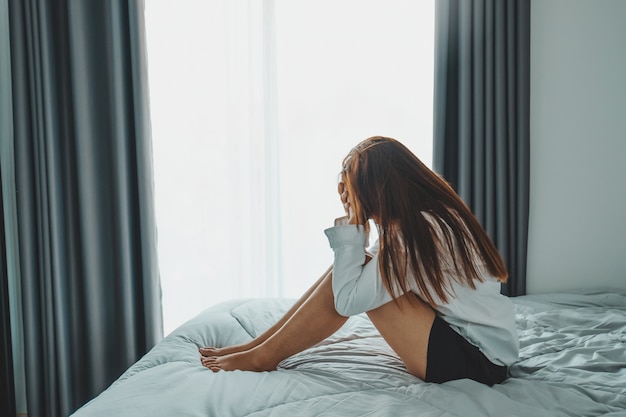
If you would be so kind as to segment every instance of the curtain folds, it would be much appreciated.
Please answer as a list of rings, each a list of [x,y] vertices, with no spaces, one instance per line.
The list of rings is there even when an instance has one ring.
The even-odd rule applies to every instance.
[[[474,212],[494,241],[504,258],[510,274],[508,283],[503,286],[503,293],[513,296],[525,294],[526,284],[526,257],[528,226],[529,175],[530,17],[530,0],[437,0],[436,6],[434,126],[434,169],[447,179]]]
[[[96,2],[61,0],[14,0],[9,2],[13,96],[15,161],[20,279],[22,295],[28,412],[28,416],[66,416],[105,388],[162,337],[160,290],[157,266],[149,119],[147,100],[143,3],[135,0]]]
[[[11,119],[10,74],[8,35],[8,5],[5,0],[0,0],[0,417],[16,416],[16,396],[14,372],[13,339],[11,332],[11,318],[8,258],[8,248],[6,244],[6,224],[4,196],[8,191],[4,185],[8,175],[4,174],[9,165],[5,163],[6,158],[4,146],[12,133]]]
[[[16,415],[15,393],[13,367],[12,343],[9,301],[8,274],[6,252],[5,228],[4,217],[4,205],[2,199],[2,173],[0,169],[0,417],[7,417]]]

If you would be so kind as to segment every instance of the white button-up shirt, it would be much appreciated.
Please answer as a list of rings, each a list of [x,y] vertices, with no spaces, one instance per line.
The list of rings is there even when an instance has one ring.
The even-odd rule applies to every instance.
[[[515,322],[515,315],[513,303],[508,297],[500,294],[501,283],[482,269],[484,282],[475,281],[475,290],[454,278],[456,271],[452,268],[444,268],[444,276],[448,281],[451,292],[446,303],[440,300],[434,291],[430,291],[435,301],[433,308],[452,328],[481,350],[490,361],[497,365],[510,365],[518,359],[519,345]],[[377,243],[367,250],[374,258],[365,265],[367,235],[363,226],[346,225],[332,227],[324,231],[334,252],[334,264],[332,282],[335,306],[338,313],[345,316],[356,315],[376,308],[393,300],[391,295],[384,285],[380,272],[377,251]],[[426,300],[414,280],[409,279],[410,290],[422,299]]]

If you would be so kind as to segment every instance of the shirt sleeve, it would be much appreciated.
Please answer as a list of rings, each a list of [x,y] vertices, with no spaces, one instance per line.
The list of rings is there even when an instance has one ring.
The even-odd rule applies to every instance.
[[[344,225],[326,229],[325,233],[334,252],[334,264],[332,276],[332,286],[336,311],[343,316],[350,316],[374,309],[393,300],[384,285],[379,270],[378,254],[374,255],[373,259],[365,265],[366,252],[365,248],[366,242],[366,235],[364,227],[359,225]]]

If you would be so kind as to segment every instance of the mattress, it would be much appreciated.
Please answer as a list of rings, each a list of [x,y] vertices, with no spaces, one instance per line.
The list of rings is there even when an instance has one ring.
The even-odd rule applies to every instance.
[[[626,416],[626,293],[599,291],[593,293],[533,295],[514,298],[520,346],[519,360],[510,368],[510,377],[504,383],[489,387],[470,380],[451,381],[443,384],[426,383],[409,374],[398,357],[385,342],[365,315],[354,316],[334,335],[317,345],[281,362],[277,370],[269,372],[222,371],[215,373],[201,366],[198,351],[201,346],[226,346],[245,342],[261,333],[279,319],[295,301],[288,299],[239,299],[212,306],[174,331],[131,367],[105,391],[74,413],[72,417],[118,416],[250,416],[464,416],[602,416],[609,417]]]

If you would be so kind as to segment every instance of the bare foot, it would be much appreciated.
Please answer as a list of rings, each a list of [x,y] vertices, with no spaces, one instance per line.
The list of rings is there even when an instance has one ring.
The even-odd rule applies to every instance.
[[[221,348],[211,347],[207,347],[199,348],[200,354],[204,357],[223,356],[231,354],[245,351],[251,349],[257,345],[249,343],[247,344],[243,344],[225,347]]]
[[[229,352],[221,353],[224,351],[229,348],[202,347],[198,349],[198,350],[201,355],[201,356],[206,357],[218,356],[222,356],[225,354],[229,354]]]
[[[242,352],[238,352],[221,356],[201,357],[202,365],[215,372],[222,370],[228,371],[237,370],[241,370],[254,371],[258,372],[275,370],[278,364],[267,360],[261,360],[259,349],[253,349]]]

